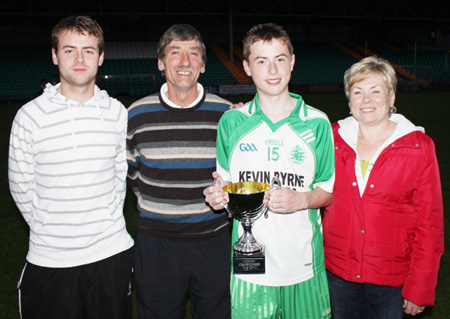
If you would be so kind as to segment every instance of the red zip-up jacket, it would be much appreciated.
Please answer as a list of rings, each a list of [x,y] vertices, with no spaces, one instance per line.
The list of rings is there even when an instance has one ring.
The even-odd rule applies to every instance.
[[[328,271],[347,281],[396,287],[403,286],[402,297],[418,305],[433,305],[440,259],[444,250],[443,202],[438,164],[433,140],[401,115],[395,114],[390,119],[397,122],[397,127],[392,137],[381,152],[370,162],[365,179],[362,178],[359,160],[355,151],[358,125],[352,117],[333,124],[335,144],[336,177],[333,196],[333,202],[325,211],[323,226],[324,234],[325,262]]]

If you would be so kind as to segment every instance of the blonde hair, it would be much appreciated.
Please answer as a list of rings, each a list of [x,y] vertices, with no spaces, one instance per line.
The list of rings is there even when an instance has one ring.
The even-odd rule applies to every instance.
[[[396,74],[394,69],[388,61],[382,58],[375,56],[371,56],[365,58],[358,62],[354,64],[344,73],[344,78],[345,93],[348,99],[350,90],[354,84],[361,82],[369,76],[374,73],[378,74],[382,77],[383,81],[387,88],[391,98],[395,94],[397,85],[397,79]]]

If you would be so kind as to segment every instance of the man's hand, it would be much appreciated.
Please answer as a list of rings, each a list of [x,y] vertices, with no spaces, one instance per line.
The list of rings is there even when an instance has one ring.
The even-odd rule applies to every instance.
[[[307,208],[307,199],[304,193],[301,193],[285,187],[277,190],[273,190],[268,192],[269,197],[268,202],[269,209],[273,212],[278,213],[284,213],[282,214],[290,213]]]
[[[311,191],[305,192],[300,192],[284,187],[277,190],[267,191],[263,202],[268,204],[269,208],[272,212],[286,214],[310,208],[320,208],[329,205],[332,201],[332,194],[325,191],[318,187]]]
[[[223,209],[227,202],[225,195],[222,189],[226,184],[223,180],[221,176],[216,172],[213,172],[212,176],[214,180],[218,179],[219,182],[214,183],[213,185],[208,187],[204,189],[203,193],[205,197],[205,201],[215,210],[219,210]]]

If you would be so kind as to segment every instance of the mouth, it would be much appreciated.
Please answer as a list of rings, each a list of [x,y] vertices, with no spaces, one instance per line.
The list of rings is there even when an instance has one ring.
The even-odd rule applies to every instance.
[[[269,79],[265,81],[267,84],[272,85],[276,85],[280,83],[281,81],[282,80],[278,78],[276,79]]]
[[[181,68],[176,70],[176,73],[180,75],[191,75],[193,72],[193,70],[189,68],[185,69],[187,68]]]

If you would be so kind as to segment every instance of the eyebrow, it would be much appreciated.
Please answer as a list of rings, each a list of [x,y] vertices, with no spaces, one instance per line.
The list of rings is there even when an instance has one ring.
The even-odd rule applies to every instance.
[[[65,45],[61,47],[63,48],[61,49],[68,48],[78,48],[77,46],[73,45]],[[82,49],[88,49],[99,50],[93,46],[83,46]]]
[[[351,89],[351,90],[354,89],[362,89],[362,87],[356,84],[352,86]],[[379,88],[383,88],[382,85],[376,85],[369,87],[369,89]]]
[[[257,56],[256,55],[255,60],[258,59],[269,59],[269,57],[263,56]],[[287,58],[288,58],[288,55],[284,53],[280,54],[274,57],[277,58],[281,57],[283,56]]]
[[[182,47],[178,45],[172,45],[168,47],[168,50],[179,49],[183,48]],[[199,46],[192,46],[187,48],[189,50],[196,50],[201,51]]]

